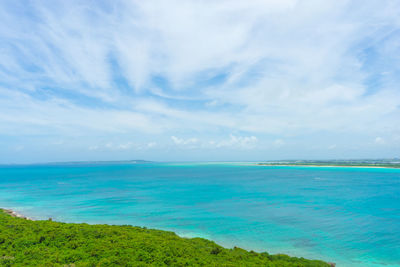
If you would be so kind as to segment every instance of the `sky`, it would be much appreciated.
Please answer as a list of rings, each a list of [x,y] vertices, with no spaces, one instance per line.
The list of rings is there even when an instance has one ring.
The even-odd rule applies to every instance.
[[[123,1],[119,0],[60,1],[56,0],[31,1],[5,0],[0,2],[0,163],[19,163],[94,160],[121,160],[140,159],[160,161],[247,161],[293,159],[330,159],[387,158],[400,157],[400,0],[349,1],[345,0],[254,0],[250,1],[218,0]]]

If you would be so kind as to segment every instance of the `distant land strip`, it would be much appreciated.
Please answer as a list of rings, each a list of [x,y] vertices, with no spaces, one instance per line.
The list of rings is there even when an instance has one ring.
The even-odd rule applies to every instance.
[[[311,167],[347,167],[368,168],[400,168],[400,162],[398,161],[388,162],[384,161],[380,162],[368,162],[346,161],[270,161],[266,162],[260,162],[256,165],[273,166],[297,166],[302,167],[300,166]]]

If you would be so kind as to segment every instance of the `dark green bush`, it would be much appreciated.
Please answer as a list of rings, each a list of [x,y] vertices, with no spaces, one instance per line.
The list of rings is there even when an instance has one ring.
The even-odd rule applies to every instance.
[[[70,224],[51,221],[33,221],[12,217],[0,210],[0,266],[134,266],[277,266],[330,266],[322,261],[291,257],[284,255],[271,255],[264,253],[249,252],[240,248],[228,249],[221,247],[211,241],[199,238],[182,238],[171,232],[128,226],[93,225],[83,224]]]

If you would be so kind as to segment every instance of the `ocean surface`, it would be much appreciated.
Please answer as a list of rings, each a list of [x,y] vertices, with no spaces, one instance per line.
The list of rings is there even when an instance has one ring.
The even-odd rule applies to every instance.
[[[182,236],[207,238],[227,247],[237,246],[250,250],[280,253],[335,262],[340,266],[400,266],[400,169],[328,167],[290,167],[252,166],[248,164],[214,163],[179,164],[175,163],[147,163],[141,164],[119,163],[65,164],[0,166],[0,207],[11,208],[35,219],[46,219],[51,217],[56,221],[118,224],[129,224],[173,231]]]

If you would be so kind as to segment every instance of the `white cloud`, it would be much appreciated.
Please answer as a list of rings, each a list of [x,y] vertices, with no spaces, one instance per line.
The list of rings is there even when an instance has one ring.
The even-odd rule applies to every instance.
[[[333,149],[337,148],[337,145],[335,144],[331,145],[327,148],[330,150],[334,150]]]
[[[98,150],[99,148],[99,146],[95,145],[91,146],[90,145],[88,149],[94,151],[94,150]]]
[[[250,149],[255,148],[258,142],[257,137],[253,136],[238,136],[231,134],[228,139],[216,140],[200,140],[196,138],[179,138],[175,136],[171,136],[172,141],[178,146],[195,148],[208,149],[212,148],[213,149],[217,148],[242,149]]]
[[[153,148],[157,146],[157,143],[155,142],[150,142],[148,143],[147,144],[147,148]]]
[[[134,143],[133,142],[117,143],[108,142],[108,143],[97,145],[92,145],[91,147],[90,145],[88,149],[92,151],[100,150],[105,151],[120,151],[134,149],[136,148]]]
[[[131,142],[126,142],[128,143],[119,144],[117,147],[117,149],[122,150],[127,150],[132,148],[133,147],[133,143]]]
[[[382,145],[386,143],[384,139],[381,137],[376,137],[375,139],[375,143],[379,145]]]
[[[110,143],[106,143],[108,144],[105,144],[105,147],[109,149],[110,149],[114,148],[114,144]]]
[[[191,138],[185,139],[179,138],[175,136],[171,136],[172,141],[177,145],[192,145],[197,143],[200,141],[196,138]]]
[[[55,133],[71,135],[79,134],[83,132],[122,133],[137,130],[146,133],[158,133],[166,125],[161,118],[157,121],[151,120],[150,116],[136,111],[128,110],[118,110],[99,108],[93,109],[88,107],[76,105],[69,100],[58,98],[50,98],[46,100],[36,99],[27,94],[16,92],[6,89],[0,87],[0,107],[2,111],[0,114],[0,133],[21,133],[33,131],[44,134]]]
[[[256,145],[258,141],[257,137],[253,136],[236,136],[231,134],[229,139],[221,141],[214,143],[215,147],[220,148],[224,147],[227,148],[242,148],[247,149],[254,148]]]
[[[283,146],[284,144],[285,146],[285,141],[281,139],[277,139],[273,141],[274,145],[274,146],[279,147]]]

